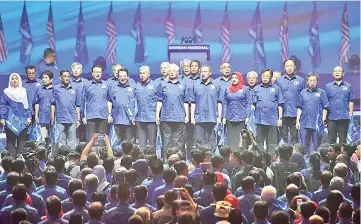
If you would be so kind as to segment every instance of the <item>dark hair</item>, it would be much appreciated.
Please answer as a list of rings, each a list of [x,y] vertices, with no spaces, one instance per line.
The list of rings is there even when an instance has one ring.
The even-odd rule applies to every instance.
[[[330,184],[330,182],[333,177],[333,176],[331,172],[326,170],[327,171],[322,171],[320,178],[320,180],[323,186],[328,187]]]
[[[69,224],[79,224],[83,223],[83,216],[81,214],[73,213],[72,213],[69,218]]]
[[[231,152],[231,147],[227,145],[224,145],[220,147],[219,152],[222,158],[227,158],[227,160],[230,156]]]
[[[219,156],[213,156],[211,159],[212,166],[213,168],[217,168],[221,167],[224,163],[223,158]]]
[[[13,187],[12,192],[12,196],[14,200],[14,201],[18,201],[22,202],[26,200],[27,195],[27,191],[25,190],[27,190],[24,184],[17,184]]]
[[[80,155],[86,146],[88,144],[85,142],[81,142],[76,146],[76,150]]]
[[[132,152],[133,148],[133,143],[129,141],[124,141],[121,143],[121,147],[122,149],[123,155],[128,155]]]
[[[56,170],[53,166],[48,166],[49,169],[45,169],[44,172],[45,180],[48,185],[56,185],[58,177],[57,176],[58,174]]]
[[[118,76],[120,72],[126,72],[126,73],[129,77],[129,73],[127,69],[125,68],[120,69],[118,71]]]
[[[25,185],[27,189],[28,188],[29,189],[33,187],[33,176],[29,173],[24,173],[20,175],[20,177],[19,182]]]
[[[347,154],[350,158],[356,150],[356,149],[357,148],[352,146],[354,145],[343,143],[342,142],[341,147],[346,154],[346,156]]]
[[[318,148],[318,153],[319,151],[322,161],[323,161],[328,163],[329,161],[327,154],[328,154],[328,150],[329,144],[321,144]]]
[[[359,208],[355,209],[355,210],[352,217],[353,223],[360,223],[360,208]]]
[[[330,224],[334,224],[336,223],[337,215],[337,211],[339,207],[339,206],[344,200],[342,193],[337,190],[331,190],[328,195],[327,197],[325,206],[330,210]]]
[[[132,159],[133,162],[137,161],[140,157],[142,153],[139,146],[138,145],[134,145],[130,155],[131,155]]]
[[[44,59],[48,57],[49,55],[54,54],[56,53],[54,49],[50,48],[46,48],[44,51],[43,57]]]
[[[121,159],[120,165],[124,167],[128,170],[131,168],[132,164],[133,160],[132,162],[132,157],[129,155],[123,155]]]
[[[130,169],[126,171],[125,170],[124,178],[126,182],[130,185],[132,185],[136,184],[137,180],[137,171],[134,169]]]
[[[302,178],[299,174],[298,176],[298,173],[296,172],[289,174],[286,180],[287,187],[290,184],[294,184],[298,187],[300,188],[302,183]]]
[[[101,68],[103,71],[103,67],[100,65],[96,64],[94,65],[93,65],[91,70],[93,73],[94,68]]]
[[[183,186],[186,190],[187,190],[189,195],[193,198],[194,196],[194,189],[192,185],[188,183]]]
[[[242,189],[243,189],[245,193],[252,192],[254,188],[254,181],[253,177],[249,176],[246,176],[246,178],[245,176],[241,182]]]
[[[191,152],[191,157],[193,161],[197,164],[204,162],[204,160],[205,156],[203,151],[196,149],[192,149]]]
[[[291,202],[294,197],[300,195],[300,192],[298,187],[294,185],[288,185],[285,190],[286,197],[289,202]],[[293,187],[294,186],[296,187]]]
[[[168,159],[171,155],[176,154],[178,154],[176,153],[180,150],[176,147],[170,147],[172,148],[168,148],[166,151],[166,158]]]
[[[181,161],[177,161],[176,164],[175,162],[173,166],[175,170],[177,173],[177,175],[181,175],[184,170],[187,166],[186,162],[182,160]]]
[[[165,192],[164,197],[164,203],[168,205],[171,205],[176,199],[177,201],[178,196],[177,193],[172,190],[167,190],[169,191]]]
[[[307,220],[313,215],[314,215],[314,213],[317,207],[314,202],[310,201],[306,201],[308,202],[302,202],[300,206],[302,217]]]
[[[104,213],[104,207],[101,203],[97,202],[94,202],[90,204],[88,209],[89,217],[92,219],[100,219],[101,217]]]
[[[161,195],[157,197],[156,200],[156,210],[161,210],[164,206],[165,205],[164,201],[164,197],[165,196]]]
[[[132,215],[128,220],[128,224],[144,224],[142,217],[138,215]]]
[[[184,150],[179,150],[177,153],[178,157],[179,155],[180,160],[184,160],[185,162],[186,158],[186,154]]]
[[[329,147],[333,148],[337,154],[340,154],[341,152],[341,146],[339,144],[335,143],[336,144],[331,144]]]
[[[49,77],[49,79],[53,79],[53,75],[54,76],[52,72],[50,71],[44,71],[41,76],[42,77],[45,75]]]
[[[110,198],[114,200],[117,200],[117,191],[118,185],[112,185],[110,189]]]
[[[191,212],[183,212],[185,213],[181,213],[177,218],[177,224],[195,224],[195,219],[196,221],[194,214]]]
[[[85,179],[85,178],[88,174],[92,174],[92,168],[87,167],[83,169],[82,169],[80,173],[80,177],[81,179]]]
[[[107,201],[107,197],[105,193],[103,192],[95,191],[97,192],[95,192],[92,194],[92,198],[93,202],[100,202],[103,206],[105,205]]]
[[[254,156],[252,152],[247,150],[245,151],[241,154],[241,158],[244,163],[245,164],[249,165],[253,164]]]
[[[59,155],[55,157],[54,162],[54,166],[57,172],[60,173],[64,172],[65,167],[66,157],[62,155]]]
[[[108,173],[112,173],[114,166],[114,157],[105,157],[103,160],[103,166],[107,174]]]
[[[158,159],[153,159],[155,160],[150,160],[149,162],[149,166],[151,171],[153,175],[161,175],[163,172],[163,164],[162,160]]]
[[[259,220],[263,220],[267,218],[268,214],[268,207],[267,202],[263,201],[256,201],[253,207],[253,212],[255,217]]]
[[[217,182],[217,178],[216,174],[212,171],[206,171],[205,173],[204,171],[203,178],[203,185],[213,185]]]
[[[270,68],[264,68],[261,72],[261,74],[264,74],[266,72],[270,72],[271,76],[270,78],[274,77],[273,76],[273,70]]]
[[[49,216],[58,216],[60,213],[62,208],[60,199],[56,196],[49,196],[46,200],[46,208]]]
[[[99,164],[99,158],[97,154],[94,152],[90,152],[92,153],[89,153],[87,157],[87,161],[88,167],[92,168],[92,170],[95,166]]]
[[[10,172],[12,168],[12,160],[13,160],[11,156],[7,156],[3,158],[2,156],[1,165],[2,166],[5,172]]]
[[[71,179],[68,184],[68,191],[69,197],[72,197],[73,193],[77,190],[81,190],[83,186],[82,187],[82,182],[78,179]]]
[[[21,172],[22,174],[25,168],[25,164],[26,165],[24,160],[20,158],[17,158],[13,160],[12,165],[12,171],[14,171],[20,174]]]
[[[33,65],[29,65],[25,67],[25,71],[27,74],[27,70],[34,69],[35,69],[36,72],[36,67]]]
[[[82,190],[77,190],[73,192],[72,196],[73,204],[77,206],[81,206],[79,207],[85,206],[86,202],[87,196],[86,192]]]
[[[309,157],[309,161],[310,165],[312,168],[312,172],[315,179],[320,179],[321,174],[320,165],[320,161],[321,157],[319,153],[317,152],[312,152]]]
[[[293,149],[292,146],[291,146],[287,144],[282,144],[282,145],[278,147],[278,148],[280,159],[286,160],[288,161],[291,157]]]
[[[14,224],[18,224],[20,221],[27,220],[28,215],[26,210],[23,208],[16,208],[16,209],[11,211],[11,223]]]
[[[351,197],[353,201],[360,201],[360,183],[357,183],[351,187]]]
[[[285,63],[288,61],[292,61],[294,64],[295,66],[296,64],[293,58],[289,58],[285,60],[284,59],[283,66],[285,66]]]
[[[139,185],[134,188],[134,196],[136,200],[141,201],[139,200],[144,200],[146,199],[148,195],[148,191],[146,186],[142,185]]]
[[[190,64],[191,65],[193,63],[197,63],[199,68],[201,67],[201,64],[199,60],[192,60]]]
[[[166,184],[167,183],[173,183],[177,175],[176,171],[173,169],[167,168],[169,169],[165,169],[163,173],[163,178]]]
[[[240,164],[242,160],[242,155],[241,157],[242,153],[242,151],[238,149],[234,149],[233,151],[232,149],[232,156],[236,158],[239,162]]]
[[[216,202],[221,201],[223,201],[227,194],[227,188],[224,184],[220,183],[216,183],[213,187],[213,196]]]
[[[336,177],[346,178],[348,174],[349,170],[347,166],[342,163],[337,163],[334,168],[333,171],[333,175]]]
[[[130,196],[130,188],[128,184],[126,183],[123,183],[119,184],[117,191],[117,196],[119,200],[119,201],[124,202],[128,200]]]
[[[272,213],[271,218],[271,224],[289,224],[289,217],[288,213],[284,212],[286,211],[278,210],[280,211],[276,211]]]
[[[151,145],[146,145],[143,149],[144,156],[145,155],[156,155],[156,150],[155,146]]]
[[[10,172],[7,177],[6,182],[9,186],[14,186],[19,183],[19,173],[15,172]]]
[[[64,73],[69,73],[70,75],[70,72],[68,70],[64,69],[65,70],[61,70],[60,73],[60,77],[62,77]]]
[[[348,219],[352,217],[353,209],[352,205],[349,202],[345,201],[341,203],[338,210],[339,216],[339,218],[346,219]]]
[[[260,171],[256,170],[251,170],[248,175],[249,176],[253,177],[254,181],[255,184],[258,185],[260,184],[261,176]]]
[[[322,217],[325,223],[329,223],[330,216],[330,212],[328,208],[324,206],[319,206],[315,211],[315,215],[317,215],[321,217],[321,219]]]

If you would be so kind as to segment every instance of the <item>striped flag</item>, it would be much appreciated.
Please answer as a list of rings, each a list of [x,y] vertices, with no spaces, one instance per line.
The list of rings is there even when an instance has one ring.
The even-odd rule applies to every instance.
[[[254,61],[253,61],[256,65],[259,64],[263,64],[264,67],[266,67],[266,58],[264,48],[263,33],[262,28],[262,24],[259,6],[259,3],[258,3],[251,22],[249,30],[249,34],[254,40],[254,46],[255,50],[254,55]]]
[[[348,63],[349,57],[350,40],[350,36],[348,22],[347,1],[344,5],[344,10],[342,18],[341,27],[341,33],[342,37],[341,41],[340,54],[339,65],[343,65],[347,63]]]
[[[168,14],[166,20],[165,28],[165,32],[168,36],[168,45],[172,45],[175,38],[175,33],[173,20],[171,16],[171,4],[169,1],[169,5]]]
[[[3,30],[1,15],[0,16],[0,63],[4,62],[6,60],[7,56],[7,48],[5,40],[4,29]]]
[[[50,48],[56,50],[55,44],[54,29],[53,15],[51,1],[50,3],[49,13],[48,16],[47,31],[48,37],[48,41]]]
[[[316,4],[316,2],[314,2],[314,5],[313,10],[311,16],[310,29],[309,27],[310,37],[310,45],[308,49],[309,53],[310,54],[313,67],[314,68],[318,67],[321,63],[321,55],[320,48],[319,35],[318,18]]]
[[[28,63],[30,59],[31,53],[31,51],[33,47],[33,43],[30,29],[30,25],[28,19],[27,11],[26,6],[26,2],[24,2],[22,15],[19,28],[19,31],[22,36],[22,41],[20,51],[20,63],[22,66],[26,66]]]
[[[202,23],[201,18],[200,7],[200,3],[198,3],[198,7],[195,20],[194,23],[193,37],[195,41],[195,43],[202,43],[203,41]]]
[[[221,60],[221,64],[227,62],[229,62],[230,58],[230,43],[231,45],[230,36],[229,28],[228,13],[228,4],[226,1],[226,7],[224,13],[224,19],[222,24],[221,33],[221,38],[223,43],[222,48]]]
[[[281,51],[282,63],[289,58],[289,54],[288,35],[288,17],[287,2],[285,2],[283,16],[282,15],[280,30],[279,39],[281,43]]]
[[[117,38],[117,34],[114,20],[113,9],[112,2],[109,11],[107,24],[106,28],[106,32],[108,35],[108,39],[106,57],[106,61],[108,65],[114,64],[116,61],[116,50]]]

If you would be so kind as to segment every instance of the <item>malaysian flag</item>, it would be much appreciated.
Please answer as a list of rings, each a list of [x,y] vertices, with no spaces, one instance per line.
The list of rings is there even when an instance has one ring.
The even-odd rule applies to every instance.
[[[288,35],[288,18],[287,5],[287,1],[284,6],[283,17],[282,15],[280,30],[279,39],[281,43],[281,50],[282,62],[283,62],[289,58],[289,54]]]
[[[146,48],[145,45],[145,41],[144,37],[142,20],[141,15],[141,7],[139,2],[138,6],[133,24],[131,32],[136,41],[136,46],[135,63],[140,63],[144,62],[147,56]]]
[[[254,40],[254,46],[255,50],[254,57],[254,63],[259,64],[263,64],[264,67],[266,67],[266,58],[264,49],[263,34],[262,28],[262,24],[259,6],[259,3],[258,3],[251,22],[249,30],[249,34]]]
[[[195,20],[194,23],[193,38],[194,36],[195,43],[202,43],[203,41],[202,23],[201,18],[200,7],[200,3],[198,3],[198,7]]]
[[[81,63],[82,65],[86,65],[88,62],[88,53],[86,40],[86,36],[84,24],[82,8],[82,4],[80,1],[79,17],[77,27],[77,34],[76,45],[74,61]]]
[[[4,62],[6,60],[7,56],[7,48],[5,40],[4,31],[2,24],[1,14],[0,17],[0,63]]]
[[[318,67],[320,65],[321,61],[321,56],[319,39],[319,35],[318,18],[317,13],[316,2],[314,2],[314,5],[313,10],[311,16],[310,29],[309,27],[310,37],[310,45],[308,49],[309,53],[310,54],[313,67],[314,68]]]
[[[341,29],[341,33],[342,37],[341,41],[340,54],[339,65],[343,65],[347,63],[348,63],[349,57],[350,40],[350,36],[348,22],[347,3],[346,1],[344,5],[344,10],[342,18]]]
[[[113,7],[111,2],[110,10],[109,11],[107,24],[106,28],[106,32],[108,35],[108,39],[106,57],[106,61],[108,65],[113,64],[116,62],[116,50],[117,38],[117,34],[114,20],[113,11]]]
[[[227,62],[229,62],[230,58],[230,43],[231,45],[230,36],[229,28],[228,13],[228,4],[226,1],[226,7],[224,13],[224,19],[222,24],[221,33],[221,38],[223,43],[222,48],[221,60],[221,64]]]
[[[26,66],[28,63],[30,59],[31,53],[31,51],[33,47],[32,36],[31,37],[30,25],[28,19],[27,11],[26,7],[26,3],[24,2],[23,10],[20,24],[19,29],[19,31],[22,36],[22,40],[20,52],[20,63],[22,66]]]
[[[166,20],[165,28],[165,32],[168,36],[168,45],[172,45],[175,38],[175,33],[173,20],[171,16],[171,4],[169,1],[169,5],[168,14]]]
[[[48,17],[47,29],[48,37],[48,41],[50,48],[56,50],[55,45],[54,28],[53,15],[51,2],[50,1],[50,5]]]

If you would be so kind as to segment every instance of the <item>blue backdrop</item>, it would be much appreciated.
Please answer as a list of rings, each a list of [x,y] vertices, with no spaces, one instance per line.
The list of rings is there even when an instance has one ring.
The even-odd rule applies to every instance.
[[[228,2],[231,39],[231,58],[232,70],[239,70],[244,73],[254,69],[251,60],[253,56],[253,42],[248,33],[249,27],[257,2]],[[341,35],[340,30],[341,19],[343,11],[344,1],[338,2],[317,2],[322,62],[316,71],[320,73],[331,73],[334,65],[338,65]],[[167,59],[167,39],[164,30],[168,7],[168,1],[159,2],[141,2],[142,15],[148,58],[143,64],[150,65],[154,73],[159,73],[159,63]],[[58,68],[69,68],[74,58],[77,25],[79,9],[79,2],[65,2],[57,1],[52,3],[53,8]],[[313,2],[288,2],[289,24],[289,41],[290,55],[297,55],[302,61],[302,71],[306,73],[311,70],[311,60],[308,53],[310,19],[313,6]],[[98,56],[105,56],[107,43],[107,37],[105,30],[110,2],[83,2],[83,10],[90,63],[83,70],[88,71],[93,61]],[[138,2],[113,2],[115,22],[118,36],[117,49],[117,62],[124,64],[132,74],[137,73],[138,65],[134,63],[135,41],[131,34],[131,30]],[[8,58],[0,67],[0,72],[22,72],[23,68],[19,64],[21,37],[18,29],[22,12],[23,2],[0,2],[0,11],[3,21],[4,31],[9,53]],[[261,2],[260,7],[263,26],[264,43],[268,67],[279,68],[281,63],[279,35],[280,23],[284,2]],[[223,14],[225,6],[225,2],[205,2],[200,2],[203,27],[203,43],[211,45],[211,65],[217,73],[219,67],[222,43],[220,37]],[[42,58],[43,50],[48,47],[46,29],[49,6],[49,2],[30,2],[26,3],[34,46],[31,56],[31,63],[34,64]],[[172,14],[174,22],[176,35],[175,43],[179,42],[181,36],[191,36],[198,2],[172,2]],[[348,14],[351,40],[350,55],[360,53],[360,2],[348,2]]]

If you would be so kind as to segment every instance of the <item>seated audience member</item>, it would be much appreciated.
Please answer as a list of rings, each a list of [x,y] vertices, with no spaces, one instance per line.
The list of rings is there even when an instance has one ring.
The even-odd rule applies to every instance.
[[[138,176],[137,175],[137,171],[134,169],[129,169],[131,170],[126,170],[124,175],[124,179],[126,183],[130,186],[131,192],[131,197],[129,201],[130,204],[134,203],[135,200],[134,195],[134,190],[137,185],[137,180]]]
[[[323,224],[325,223],[322,217],[321,217],[317,215],[312,215],[309,219],[309,224]]]
[[[65,170],[66,157],[61,155],[59,155],[55,157],[54,162],[54,166],[58,174],[57,186],[64,188],[62,189],[66,189],[68,188],[68,184],[69,182],[72,178],[69,176],[64,174]]]
[[[314,202],[310,201],[306,201],[308,202],[302,202],[300,206],[300,210],[301,218],[297,220],[295,220],[294,224],[299,223],[306,223],[310,220],[309,219],[314,213],[317,207]]]
[[[176,171],[178,176],[182,175],[184,176],[188,176],[188,166],[185,161],[181,160],[181,161],[176,162],[173,166],[175,170]]]
[[[47,166],[44,171],[45,183],[44,187],[36,192],[38,194],[42,197],[45,202],[49,196],[53,196],[53,195],[57,196],[60,200],[64,200],[67,198],[67,194],[65,189],[56,185],[58,179],[58,175],[57,172],[54,167],[50,166]]]
[[[147,187],[146,187],[142,185],[138,185],[137,187],[136,185],[134,192],[135,202],[129,206],[135,209],[142,208],[140,207],[145,207],[149,209],[153,212],[155,211],[155,209],[154,207],[147,203],[147,193],[148,195]]]
[[[188,180],[187,176],[186,176],[181,175],[177,176],[174,182],[174,188],[179,188],[184,187],[187,183],[188,185]]]
[[[346,165],[348,169],[348,173],[346,178],[348,183],[352,184],[355,184],[354,172],[358,172],[357,168],[357,164],[355,162],[351,161],[349,156],[346,154],[341,154],[336,157],[336,163],[342,163]]]
[[[353,212],[352,219],[354,224],[359,223],[360,223],[360,208],[358,208]]]
[[[149,165],[152,177],[152,179],[143,181],[142,185],[146,186],[148,193],[147,203],[150,204],[154,204],[152,203],[154,192],[154,190],[158,187],[165,184],[165,182],[163,178],[163,165],[162,160],[158,159],[153,159],[155,160],[150,160]]]
[[[108,210],[104,216],[103,221],[106,224],[127,224],[129,219],[134,213],[135,209],[129,206],[128,202],[130,197],[130,188],[128,184],[124,183],[123,183],[118,186],[117,193],[118,201],[119,199],[119,204],[115,207]]]
[[[98,202],[102,203],[102,204],[104,207],[107,202],[107,198],[104,192],[94,192],[92,196],[93,203],[94,202]]]
[[[360,183],[356,183],[353,187],[352,185],[351,192],[352,204],[355,209],[360,207]]]
[[[291,161],[297,164],[298,166],[298,170],[301,170],[306,168],[306,163],[304,157],[304,150],[305,152],[304,146],[299,143],[298,143],[293,146],[293,151]]]
[[[261,178],[261,174],[260,174],[259,170],[252,170],[249,172],[249,176],[253,177],[255,184],[254,189],[254,193],[259,196],[261,195],[262,187],[260,187]],[[244,195],[244,191],[241,186],[236,190],[235,195],[236,197],[240,197],[240,196]]]
[[[278,211],[276,211],[272,213],[271,218],[271,224],[287,224],[291,223],[289,221],[289,217],[287,213],[287,212],[280,210]]]
[[[300,218],[296,216],[299,214],[296,214],[298,208],[297,201],[298,200],[302,200],[302,202],[306,202],[310,200],[305,196],[303,195],[299,195],[297,196],[296,196],[290,201],[289,206],[289,212],[290,222],[292,223],[298,218]]]
[[[94,174],[89,174],[85,177],[85,181],[84,186],[85,187],[87,196],[86,201],[89,201],[87,202],[92,203],[92,197],[93,193],[97,191],[98,187],[98,177]]]
[[[227,146],[228,145],[224,145],[220,147],[219,151],[221,158],[222,156],[224,167],[229,175],[232,173],[233,168],[230,160],[231,152],[231,147]]]
[[[0,205],[2,205],[6,198],[6,197],[12,193],[12,190],[15,185],[19,183],[19,174],[16,172],[10,172],[7,177],[6,181],[7,185],[6,189],[2,190],[0,193]]]
[[[169,190],[165,193],[164,198],[164,205],[162,209],[158,210],[154,213],[154,220],[153,218],[154,223],[161,224],[165,224],[171,221],[172,219],[172,204],[178,197],[177,192],[176,194],[173,190]]]
[[[83,188],[81,181],[77,179],[73,179],[69,181],[68,187],[68,191],[69,198],[66,199],[62,201],[62,206],[64,214],[65,213],[73,209],[73,202],[72,197],[73,193],[77,190],[82,190]]]
[[[234,177],[234,183],[231,184],[233,184],[232,189],[236,190],[237,189],[241,186],[241,183],[244,177],[248,176],[248,175],[251,170],[255,170],[258,169],[254,167],[253,164],[254,158],[254,154],[250,151],[243,151],[241,155],[241,160],[243,165],[243,169],[236,173]]]
[[[61,203],[60,199],[56,196],[51,196],[47,198],[46,202],[47,214],[48,214],[46,219],[39,223],[44,224],[50,224],[55,223],[66,224],[69,222],[61,217],[62,210]]]
[[[218,156],[212,156],[211,161],[213,172],[218,172],[222,174],[224,180],[224,184],[229,188],[231,187],[231,184],[229,175],[227,171],[224,167],[224,162],[222,157]]]
[[[340,224],[351,224],[352,222],[353,207],[352,206],[350,203],[345,201],[346,202],[342,202],[339,207],[337,212],[338,222]]]
[[[331,172],[326,170],[327,171],[322,171],[320,178],[320,187],[317,191],[313,192],[312,198],[311,199],[317,203],[318,203],[322,200],[326,199],[329,192],[329,188],[330,182],[332,178],[333,177]],[[325,222],[327,223],[326,219]]]
[[[330,212],[328,208],[323,206],[318,206],[318,207],[315,212],[315,215],[317,215],[321,217],[323,218],[321,219],[323,219],[325,223],[329,223],[330,216]]]
[[[6,179],[8,175],[11,171],[12,165],[12,157],[10,156],[5,156],[1,155],[2,160],[1,161],[1,166],[4,170],[4,174],[3,172],[0,176],[0,181],[2,181],[6,180]],[[7,152],[5,151],[7,150],[3,151],[3,152]]]
[[[110,202],[106,203],[104,207],[104,208],[106,211],[114,207],[116,207],[119,202],[117,198],[117,185],[112,185],[112,187],[110,189]]]
[[[97,191],[104,192],[109,188],[111,184],[107,181],[106,174],[106,172],[103,166],[101,165],[96,165],[93,169],[93,174],[95,174],[98,178],[98,184]]]
[[[257,224],[269,224],[268,220],[267,222],[268,210],[268,206],[266,202],[264,201],[256,201],[253,207],[254,223]]]
[[[208,171],[203,174],[203,186],[201,190],[194,193],[194,198],[198,199],[197,200],[197,203],[202,206],[207,206],[213,202],[212,195],[213,187],[216,182],[217,182],[217,178],[214,172],[212,171]]]
[[[203,163],[205,158],[205,156],[204,152],[198,149],[192,149],[191,152],[191,161],[195,169],[189,172],[188,176],[188,180],[189,182],[193,187],[195,192],[199,191],[202,187],[203,170],[201,170],[200,165],[200,163]]]
[[[318,148],[318,152],[320,153],[321,159],[321,166],[320,166],[322,171],[323,171],[329,170],[329,163],[330,161],[328,157],[328,150],[329,144],[321,144]]]
[[[134,213],[134,215],[138,215],[141,216],[144,224],[151,224],[153,219],[153,214],[149,209],[145,207],[140,207],[142,208],[138,208]]]
[[[112,178],[114,167],[114,157],[106,157],[103,161],[103,165],[106,172],[106,176],[107,182],[111,183],[112,182]]]
[[[350,184],[348,178],[347,178],[349,171],[348,167],[345,164],[341,163],[337,163],[334,168],[333,171],[333,175],[334,177],[338,177],[342,178],[344,182],[344,186],[342,190],[341,191],[346,198],[351,199],[350,196],[352,184]]]
[[[89,215],[89,224],[102,224],[102,221],[104,213],[104,209],[103,205],[99,202],[94,202],[89,205],[88,213]]]
[[[336,164],[336,160],[337,156],[341,153],[341,149],[340,145],[335,143],[336,144],[333,144],[329,145],[327,155],[329,162],[330,160],[329,167],[329,171],[333,172],[333,170]]]
[[[220,183],[216,183],[213,188],[213,194],[214,204],[211,204],[203,209],[200,213],[200,219],[202,223],[212,224],[214,223],[215,224],[217,221],[216,217],[214,215],[216,207],[215,203],[216,204],[219,201],[223,201],[226,196],[227,192],[227,187],[224,185]]]
[[[88,174],[92,174],[93,172],[92,168],[86,167],[87,168],[83,168],[80,173],[80,179],[84,188],[85,188],[85,178]]]
[[[165,184],[155,188],[152,201],[152,206],[155,205],[156,199],[157,198],[161,195],[163,195],[169,190],[173,189],[173,185],[176,177],[177,175],[176,171],[173,169],[167,168],[169,169],[165,169],[163,173],[163,178],[165,182]]]
[[[253,221],[252,209],[254,205],[256,202],[261,200],[261,197],[255,194],[254,191],[254,181],[253,177],[248,176],[244,178],[243,179],[241,185],[245,193],[244,195],[238,198],[240,211],[243,213],[249,223],[252,223]]]
[[[132,168],[136,170],[138,175],[137,181],[137,185],[143,184],[142,183],[148,176],[148,160],[144,159],[140,159],[133,163]]]
[[[86,162],[89,168],[93,169],[96,165],[98,165],[100,160],[98,155],[94,152],[90,152],[87,156],[86,158]]]
[[[282,200],[282,201],[288,203],[286,204],[290,204],[290,203],[294,197],[300,195],[300,193],[299,189],[296,185],[292,184],[291,184],[286,187],[286,201]],[[277,199],[281,200],[280,198],[282,197],[280,197]]]
[[[341,192],[337,190],[331,190],[324,204],[319,204],[320,206],[324,206],[323,205],[329,209],[330,213],[330,219],[329,223],[333,224],[337,223],[337,212],[341,203],[344,202],[344,198]]]
[[[304,169],[300,171],[302,174],[305,180],[307,187],[310,192],[313,192],[319,189],[319,183],[320,177],[322,173],[320,166],[320,154],[317,152],[312,152],[309,157],[310,168]]]
[[[120,165],[124,167],[128,170],[131,168],[132,164],[133,160],[132,162],[132,157],[129,155],[123,155],[121,158]]]
[[[281,201],[280,201],[276,198],[277,196],[276,188],[275,188],[272,186],[265,186],[262,190],[261,196],[261,200],[265,201],[268,205],[269,212],[267,213],[269,214],[267,220],[269,221],[271,220],[271,216],[274,211],[283,210],[287,210],[287,204]]]
[[[133,143],[129,141],[124,141],[121,143],[122,153],[124,155],[130,155],[132,151],[134,146],[133,147]]]
[[[73,209],[63,215],[63,219],[68,220],[69,220],[71,215],[74,214],[79,214],[83,217],[83,221],[86,222],[88,222],[89,218],[88,212],[85,207],[87,195],[85,191],[81,190],[77,190],[73,193],[72,197],[73,201]]]
[[[22,208],[18,208],[14,210],[11,213],[11,222],[12,224],[16,224],[22,221],[26,221],[27,219],[27,211],[24,209]]]
[[[331,179],[329,189],[330,187],[330,191],[338,191],[342,196],[344,200],[349,202],[352,203],[352,201],[346,198],[341,192],[344,186],[344,182],[342,178],[338,177],[335,177]],[[325,205],[327,198],[319,202],[319,205]],[[330,194],[329,192],[328,197]]]

